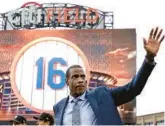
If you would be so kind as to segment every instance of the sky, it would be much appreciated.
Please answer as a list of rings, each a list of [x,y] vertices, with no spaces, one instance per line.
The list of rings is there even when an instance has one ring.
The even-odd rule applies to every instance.
[[[142,63],[144,59],[145,54],[145,50],[143,48],[143,40],[142,42],[143,37],[147,38],[150,30],[153,27],[159,26],[159,27],[164,29],[165,31],[165,14],[164,16],[165,9],[164,4],[164,0],[110,0],[37,0],[34,2],[43,3],[69,3],[87,6],[98,9],[102,11],[113,11],[114,15],[114,28],[118,29],[129,28],[136,28],[137,38],[137,70],[138,70]],[[165,68],[164,63],[165,65],[165,40],[162,44],[156,59],[157,64],[146,85],[143,91],[140,96],[137,97],[137,115],[142,115],[165,111],[165,100],[162,98],[165,94],[165,86],[164,81],[165,83],[164,73],[163,73]],[[18,8],[22,5],[27,2],[32,2],[28,0],[2,0],[0,6],[0,13],[4,13]]]

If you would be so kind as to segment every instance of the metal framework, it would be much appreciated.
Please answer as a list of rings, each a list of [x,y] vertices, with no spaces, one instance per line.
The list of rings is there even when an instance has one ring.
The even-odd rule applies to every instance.
[[[85,20],[85,22],[78,23],[74,22],[76,23],[56,22],[58,21],[54,19],[54,20],[48,23],[44,21],[41,22],[41,23],[33,25],[27,21],[26,22],[27,24],[23,26],[22,26],[20,22],[18,23],[20,24],[15,24],[13,23],[9,20],[7,15],[11,13],[21,20],[21,11],[24,7],[28,8],[28,4],[34,4],[35,7],[42,9],[42,18],[44,18],[44,13],[48,13],[45,10],[50,8],[54,10],[61,9],[67,8],[65,9],[78,8],[80,12],[80,13],[87,12],[87,10],[91,7],[82,6],[73,4],[65,3],[45,3],[41,4],[38,6],[35,5],[39,3],[32,2],[34,3],[29,3],[20,8],[15,10],[17,13],[12,12],[14,11],[10,11],[5,13],[1,13],[0,16],[0,30],[12,30],[31,29],[38,29],[42,28],[51,29],[56,29],[60,28],[60,29],[64,28],[79,29],[113,29],[113,22],[114,15],[113,17],[113,12],[105,12],[95,9],[97,11],[99,18],[99,19],[95,24],[91,23],[90,23]],[[71,19],[75,17],[75,14],[74,9],[73,11],[69,13]],[[58,16],[58,12],[53,11],[53,16],[56,17]],[[88,15],[82,14],[80,18],[86,17]],[[95,15],[91,13],[90,16],[91,20]],[[15,27],[16,26],[18,27]]]

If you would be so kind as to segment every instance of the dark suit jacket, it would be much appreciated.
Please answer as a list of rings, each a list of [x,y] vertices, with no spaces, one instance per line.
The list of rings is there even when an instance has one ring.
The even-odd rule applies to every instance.
[[[86,96],[86,97],[92,108],[94,112],[97,119],[97,125],[121,125],[123,124],[118,112],[117,107],[118,106],[122,104],[126,103],[132,100],[138,95],[140,94],[145,85],[147,80],[153,69],[155,65],[153,65],[147,64],[145,60],[142,66],[137,74],[132,80],[131,82],[124,86],[119,87],[110,89],[111,88],[103,87],[99,87],[91,91],[87,91]],[[55,121],[56,125],[62,125],[63,121],[63,119],[64,111],[67,105],[68,97],[63,99],[60,102],[55,105],[54,105],[53,109],[55,114]]]

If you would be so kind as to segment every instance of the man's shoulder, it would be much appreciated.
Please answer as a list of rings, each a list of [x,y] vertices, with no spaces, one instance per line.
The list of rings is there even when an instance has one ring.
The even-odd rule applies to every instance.
[[[106,86],[98,86],[100,87],[89,88],[88,91],[90,93],[100,93],[104,91],[107,91],[108,89],[108,87]]]
[[[64,98],[55,104],[53,108],[55,109],[62,104],[64,104],[66,102],[67,98],[68,97]]]

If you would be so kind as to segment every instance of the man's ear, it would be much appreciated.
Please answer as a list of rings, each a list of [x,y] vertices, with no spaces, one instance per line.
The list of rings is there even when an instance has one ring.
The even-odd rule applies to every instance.
[[[67,85],[68,87],[69,83],[68,85],[68,79],[66,77],[65,82]]]
[[[47,125],[50,125],[50,121],[46,121]]]

